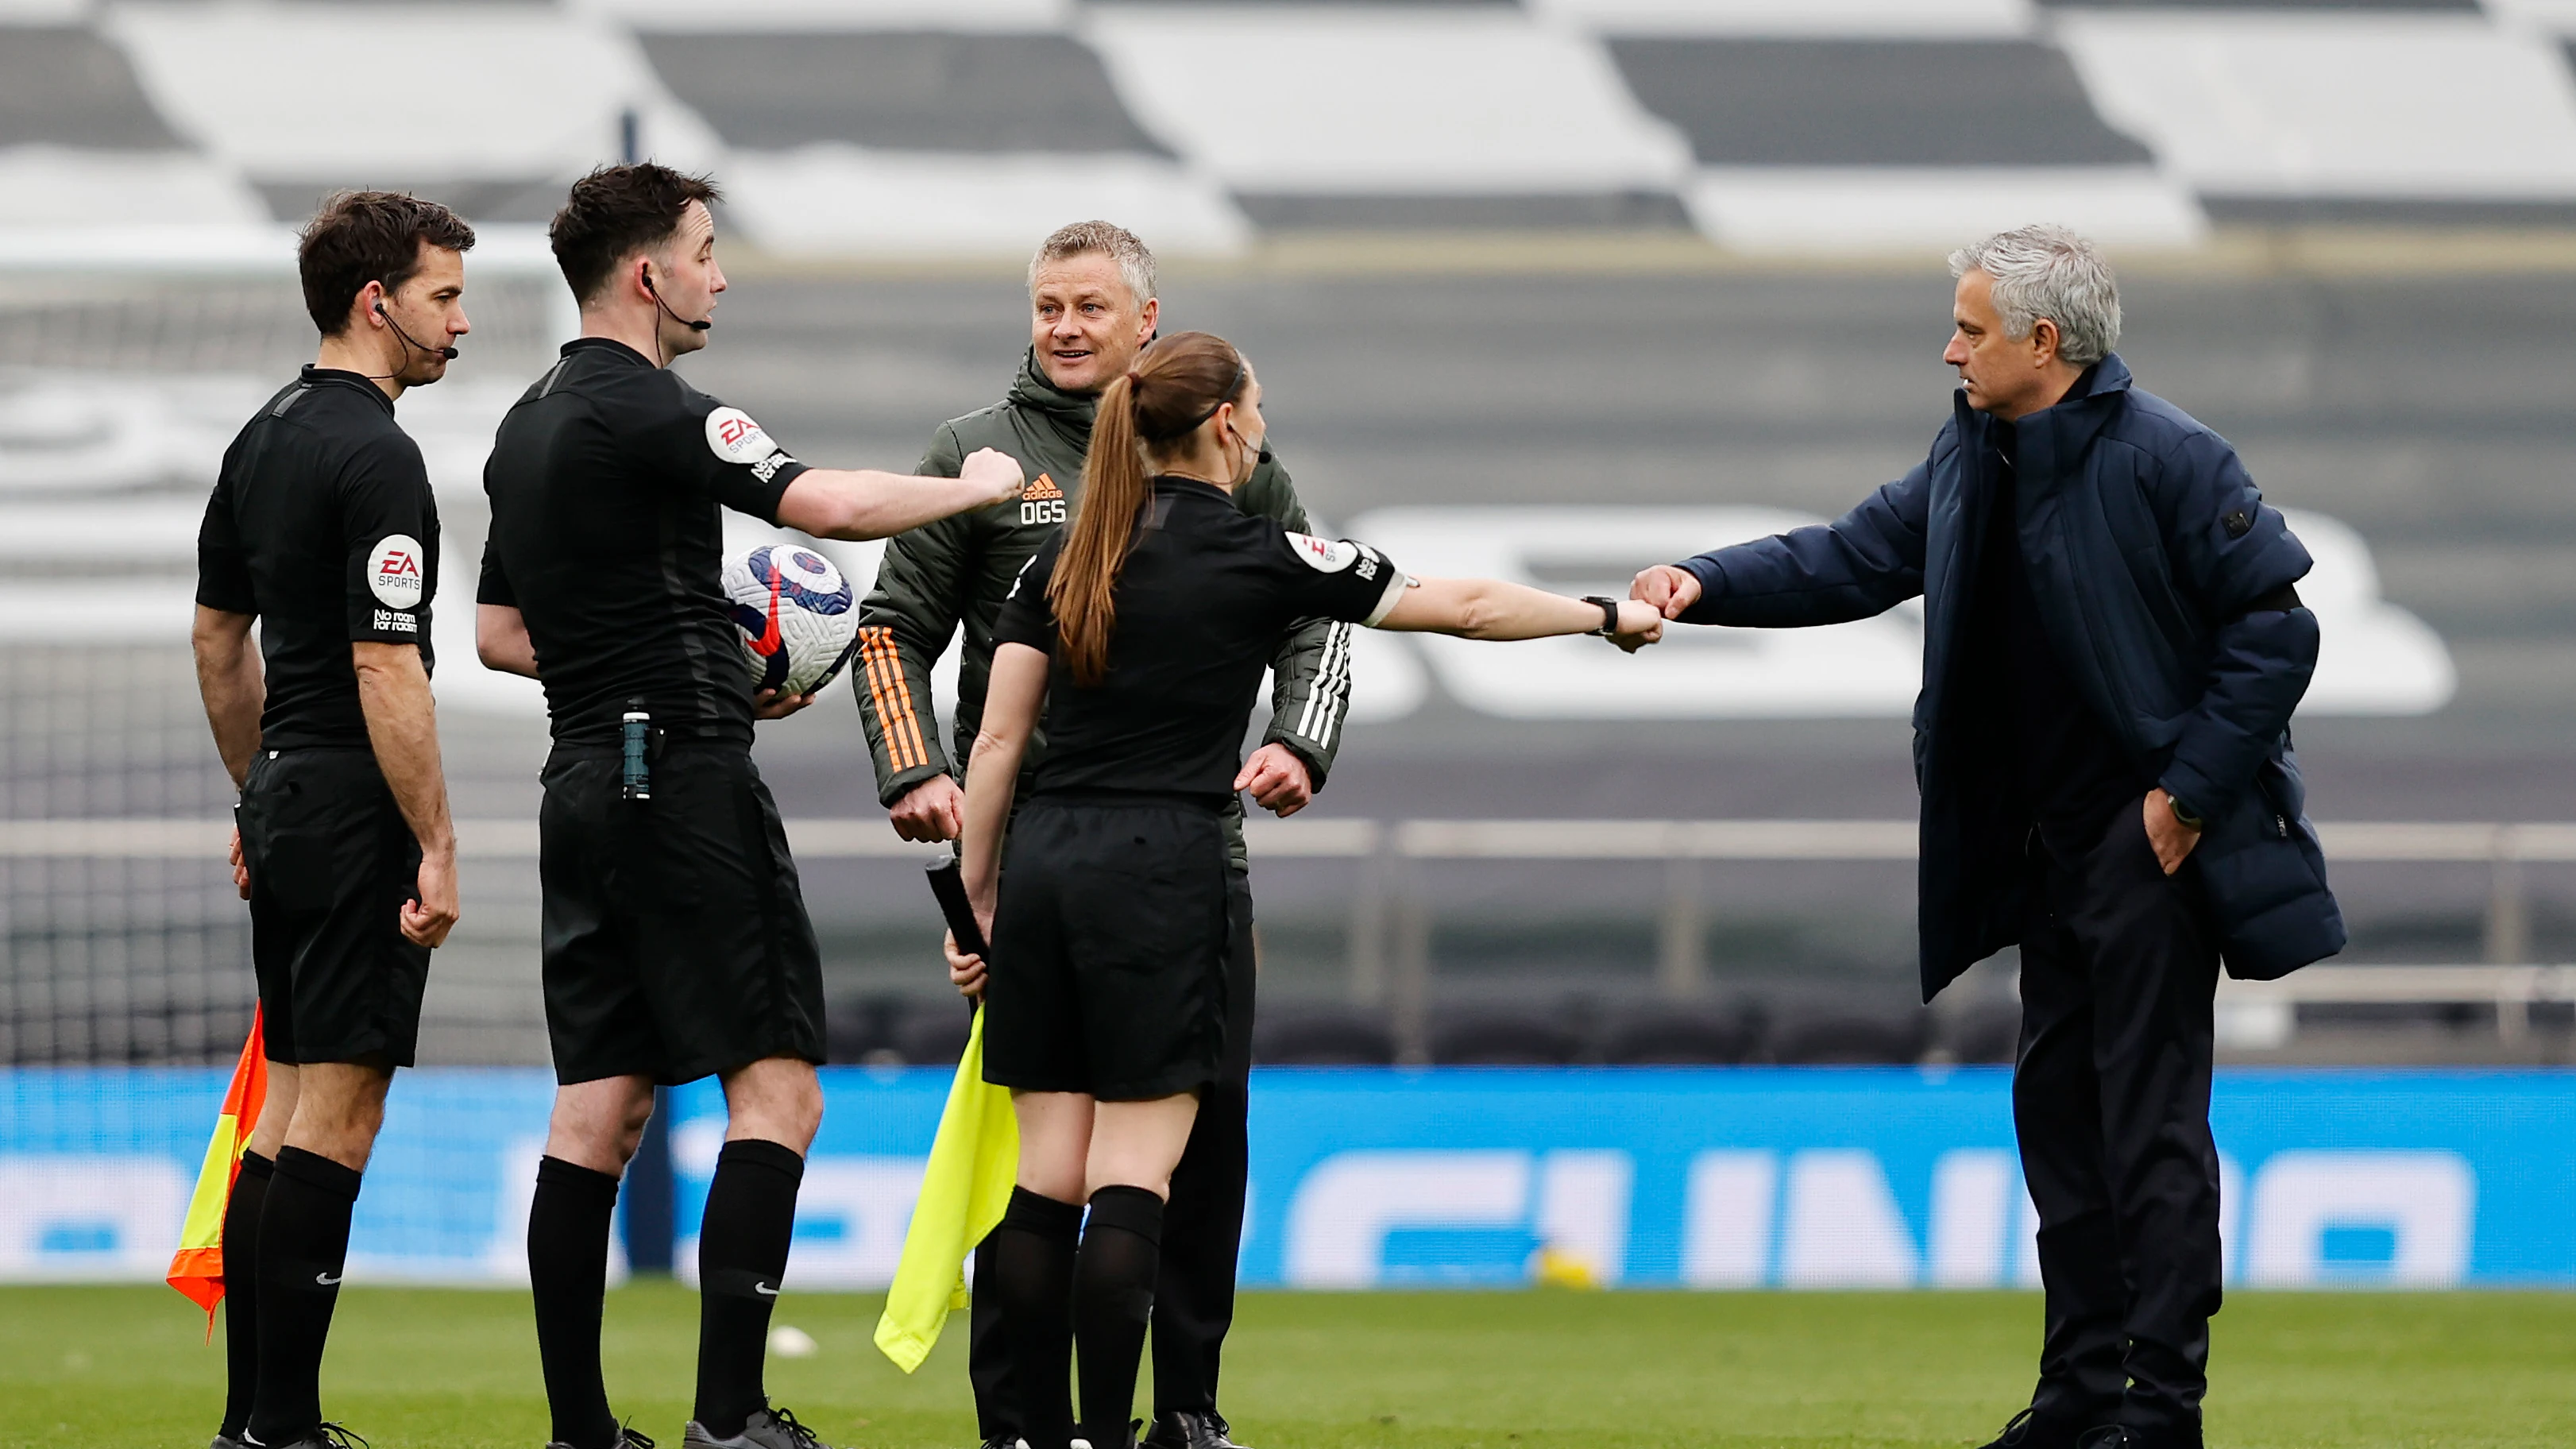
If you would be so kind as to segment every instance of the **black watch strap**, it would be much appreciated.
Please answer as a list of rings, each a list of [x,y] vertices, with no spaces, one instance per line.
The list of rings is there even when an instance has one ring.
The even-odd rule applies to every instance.
[[[1601,627],[1590,632],[1601,637],[1610,637],[1616,634],[1619,615],[1619,601],[1603,596],[1584,596],[1583,601],[1601,606],[1604,614],[1604,621]]]

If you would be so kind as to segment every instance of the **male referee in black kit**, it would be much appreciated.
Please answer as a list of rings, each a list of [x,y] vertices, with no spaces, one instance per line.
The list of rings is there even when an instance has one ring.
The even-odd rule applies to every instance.
[[[1875,615],[1918,595],[1925,601],[1925,681],[1916,709],[1922,982],[1926,1000],[1974,962],[2018,942],[2023,1008],[2013,1102],[2024,1177],[2037,1212],[2046,1320],[2037,1388],[1994,1444],[2019,1449],[2199,1449],[2211,1318],[2220,1305],[2219,1165],[2209,1126],[2213,998],[2220,961],[2239,977],[2273,978],[2342,949],[2345,934],[2304,800],[2287,725],[2316,664],[2319,626],[2294,589],[2311,560],[2223,439],[2178,408],[2137,388],[2115,351],[2122,315],[2111,269],[2088,242],[2059,226],[2005,232],[1954,253],[1954,332],[1944,354],[1962,383],[1926,460],[1834,522],[1644,570],[1633,592],[1682,622],[1767,627],[1827,624]]]
[[[346,1256],[352,1213],[394,1068],[412,1065],[429,957],[458,918],[455,851],[430,694],[430,608],[439,566],[439,519],[418,446],[396,425],[395,404],[407,388],[438,382],[468,326],[461,299],[472,229],[441,205],[372,191],[333,197],[302,233],[298,264],[307,309],[323,336],[315,363],[260,408],[227,451],[201,527],[193,647],[201,691],[221,758],[241,793],[234,844],[236,883],[249,904],[270,1085],[223,1222],[229,1389],[215,1449],[333,1445],[343,1432],[321,1418],[317,1377]]]
[[[927,671],[963,629],[956,739],[963,758],[982,716],[997,618],[1025,563],[1062,532],[1083,475],[1098,394],[1131,367],[1159,322],[1153,254],[1128,230],[1094,220],[1062,227],[1039,246],[1028,269],[1032,346],[1004,401],[941,425],[921,466],[925,473],[951,473],[973,447],[998,447],[1021,461],[1028,481],[1014,501],[943,520],[893,539],[862,610],[858,696],[881,798],[905,840],[953,840],[961,833],[963,792],[939,745]],[[1230,1428],[1215,1406],[1220,1352],[1232,1318],[1246,1189],[1248,1078],[1255,972],[1248,870],[1238,806],[1227,813],[1236,940],[1230,953],[1228,1076],[1204,1091],[1187,1150],[1171,1182],[1153,1321],[1155,1420],[1146,1442],[1158,1449],[1231,1449]],[[1291,631],[1273,662],[1273,720],[1247,765],[1253,799],[1284,817],[1303,807],[1331,769],[1349,699],[1350,624],[1318,618]],[[996,1298],[978,1293],[972,1313],[970,1371],[985,1445],[1007,1447],[1021,1432],[1010,1379],[1009,1339]],[[1309,525],[1285,468],[1265,448],[1235,504],[1301,531]],[[990,1247],[977,1249],[977,1282],[989,1282]],[[1044,757],[1042,736],[1024,760],[1024,775]],[[981,966],[957,980],[969,992],[980,990]]]
[[[542,680],[554,738],[540,814],[544,991],[559,1088],[527,1232],[539,1345],[557,1445],[609,1449],[639,1440],[610,1413],[598,1357],[606,1256],[617,1183],[651,1111],[654,1086],[719,1076],[730,1117],[700,1228],[701,1322],[695,1409],[682,1444],[730,1449],[816,1449],[812,1432],[766,1401],[762,1374],[770,1313],[782,1284],[805,1153],[820,1122],[823,1007],[819,955],[777,809],[749,756],[754,720],[792,713],[811,698],[754,698],[741,640],[719,581],[722,507],[829,538],[880,537],[1017,492],[1019,467],[999,453],[967,457],[957,479],[811,469],[780,449],[750,417],[687,385],[668,364],[705,344],[725,278],[715,259],[711,183],[650,163],[602,168],[576,183],[549,230],[555,255],[581,309],[583,330],[499,426],[485,474],[493,515],[478,596],[478,650],[485,664]]]

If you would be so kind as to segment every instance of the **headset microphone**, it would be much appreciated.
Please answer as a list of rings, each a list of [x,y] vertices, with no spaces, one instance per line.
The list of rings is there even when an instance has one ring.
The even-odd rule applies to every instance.
[[[643,275],[642,279],[645,290],[651,295],[660,309],[673,320],[697,332],[710,331],[712,324],[711,320],[692,320],[679,317],[659,296],[648,270]]]
[[[398,337],[413,348],[452,361],[460,356],[459,350],[452,346],[431,348],[419,343],[414,339],[397,323],[388,314],[380,299],[372,305],[375,314],[394,330]]]

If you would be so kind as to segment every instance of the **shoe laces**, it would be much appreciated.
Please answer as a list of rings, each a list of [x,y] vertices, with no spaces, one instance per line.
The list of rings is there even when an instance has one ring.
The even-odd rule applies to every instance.
[[[2009,1445],[2020,1443],[2027,1431],[2027,1427],[2035,1412],[2035,1408],[2025,1407],[2010,1419],[1996,1442]]]
[[[816,1433],[802,1424],[789,1409],[772,1406],[768,1411],[773,1421],[786,1432],[791,1442],[801,1449],[825,1449]]]
[[[621,1425],[619,1449],[655,1449],[655,1441],[648,1436],[625,1425]]]
[[[334,1422],[324,1421],[317,1426],[315,1437],[336,1449],[366,1449],[368,1441],[345,1426]]]

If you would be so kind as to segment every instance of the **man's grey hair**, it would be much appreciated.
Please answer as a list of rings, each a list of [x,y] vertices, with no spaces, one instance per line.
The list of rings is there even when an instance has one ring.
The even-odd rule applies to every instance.
[[[2092,243],[2063,225],[2039,224],[2002,232],[1950,253],[1949,266],[1954,279],[1976,269],[1991,278],[1991,295],[2009,338],[2027,338],[2040,317],[2055,322],[2060,338],[2059,357],[2079,367],[2098,362],[2118,345],[2123,317],[2113,270]]]
[[[1156,296],[1155,260],[1150,250],[1134,233],[1107,221],[1093,220],[1066,225],[1047,237],[1030,260],[1028,284],[1033,293],[1039,268],[1045,264],[1088,254],[1103,254],[1115,263],[1139,306]]]

